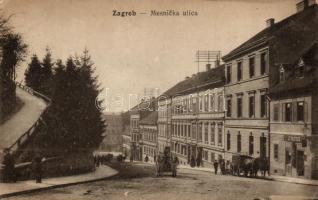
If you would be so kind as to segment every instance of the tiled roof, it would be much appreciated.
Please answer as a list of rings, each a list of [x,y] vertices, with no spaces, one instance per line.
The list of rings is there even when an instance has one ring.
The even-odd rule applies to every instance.
[[[144,118],[141,120],[139,124],[148,125],[155,125],[157,124],[158,116],[158,112],[156,111],[154,111],[152,112]]]
[[[161,95],[163,96],[170,97],[175,95],[184,94],[188,94],[194,91],[198,91],[210,88],[223,86],[225,82],[224,65],[215,68],[213,68],[207,71],[197,73],[191,77],[185,79],[185,80],[181,81],[171,88],[166,91],[166,92]]]
[[[309,7],[303,11],[295,14],[263,30],[223,57],[223,61],[228,61],[234,59],[239,56],[248,52],[263,45],[268,45],[271,47],[270,50],[275,55],[275,59],[274,59],[276,63],[293,63],[295,60],[295,58],[299,58],[302,53],[311,46],[314,41],[317,41],[318,13],[318,7],[316,4]]]
[[[271,87],[269,91],[271,95],[280,96],[290,95],[292,91],[293,92],[299,92],[303,93],[305,92],[312,91],[313,88],[317,88],[318,70],[318,48],[316,44],[314,44],[311,49],[310,49],[303,55],[299,58],[297,59],[303,59],[305,65],[304,68],[304,76],[300,78],[297,78],[295,74],[296,68],[298,65],[298,63],[293,65],[288,65],[288,67],[283,67],[286,71],[287,77],[285,81],[277,83],[277,84],[272,87]]]

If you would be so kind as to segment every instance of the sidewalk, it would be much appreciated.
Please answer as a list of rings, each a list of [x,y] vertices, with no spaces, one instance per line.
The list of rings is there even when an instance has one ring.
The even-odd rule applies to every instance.
[[[263,179],[268,180],[283,182],[298,184],[307,185],[318,186],[318,180],[313,180],[298,178],[282,176],[270,175],[272,176],[267,176]],[[192,170],[209,172],[214,174],[214,169],[212,168],[196,167],[192,167],[184,165],[180,165],[179,164],[178,169],[185,169]],[[149,164],[153,165],[153,163],[148,163],[140,162],[139,164],[143,163],[144,164]],[[218,171],[218,174],[220,174],[220,171]],[[259,177],[261,177],[260,175]]]
[[[100,180],[116,175],[118,172],[115,170],[107,166],[101,166],[96,169],[96,171],[87,174],[71,176],[54,178],[43,179],[42,182],[37,184],[34,180],[22,181],[15,183],[0,183],[0,198],[3,198],[36,191],[40,191],[46,189],[61,187],[65,186],[78,184],[82,183],[95,181]]]
[[[272,180],[276,181],[292,183],[297,184],[310,185],[314,186],[318,186],[318,180],[312,180],[300,178],[296,178],[292,177],[280,176],[272,175],[269,177],[273,179]]]

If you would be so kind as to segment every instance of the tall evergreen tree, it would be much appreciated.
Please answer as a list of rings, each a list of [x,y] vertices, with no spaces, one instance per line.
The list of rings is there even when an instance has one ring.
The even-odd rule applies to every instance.
[[[82,115],[83,124],[83,128],[86,132],[85,137],[86,135],[86,140],[83,140],[83,145],[87,147],[97,147],[102,139],[102,134],[105,128],[104,121],[102,117],[102,112],[96,106],[95,101],[97,100],[98,96],[101,91],[98,84],[97,77],[94,77],[94,72],[93,63],[87,49],[85,49],[81,57],[80,62],[80,66],[79,70],[81,83],[82,83],[81,88],[81,94],[80,98]]]
[[[41,85],[41,81],[42,69],[40,62],[38,59],[37,55],[34,54],[31,59],[31,61],[28,65],[28,67],[26,71],[25,72],[25,82],[27,86],[32,88],[33,89],[37,91],[39,91]]]
[[[46,55],[45,55],[41,64],[42,65],[41,80],[41,92],[49,96],[51,96],[52,92],[52,84],[53,72],[53,68],[54,64],[52,60],[52,56],[49,48],[47,46],[46,51]]]

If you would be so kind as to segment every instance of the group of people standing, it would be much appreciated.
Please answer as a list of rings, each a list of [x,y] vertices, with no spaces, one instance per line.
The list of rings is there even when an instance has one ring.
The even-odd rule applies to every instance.
[[[2,182],[7,183],[12,183],[17,182],[18,178],[18,171],[15,165],[15,163],[14,156],[13,156],[8,148],[5,148],[3,152],[3,159],[1,169]],[[32,162],[31,167],[33,178],[35,179],[36,183],[41,183],[42,181],[42,160],[40,156],[35,156]]]
[[[219,173],[218,172],[218,168],[220,168],[221,172],[222,176],[223,175],[230,173],[231,168],[231,164],[230,161],[226,161],[226,163],[224,159],[220,159],[219,161],[217,160],[216,159],[213,163],[215,174]]]

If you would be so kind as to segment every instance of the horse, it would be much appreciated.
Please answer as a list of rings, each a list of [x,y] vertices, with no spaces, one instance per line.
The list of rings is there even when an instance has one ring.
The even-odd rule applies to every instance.
[[[257,157],[259,158],[255,158],[253,162],[253,173],[256,178],[257,175],[259,170],[260,171],[261,171],[262,176],[265,176],[267,171],[268,176],[269,174],[269,160],[266,156],[265,158]]]

